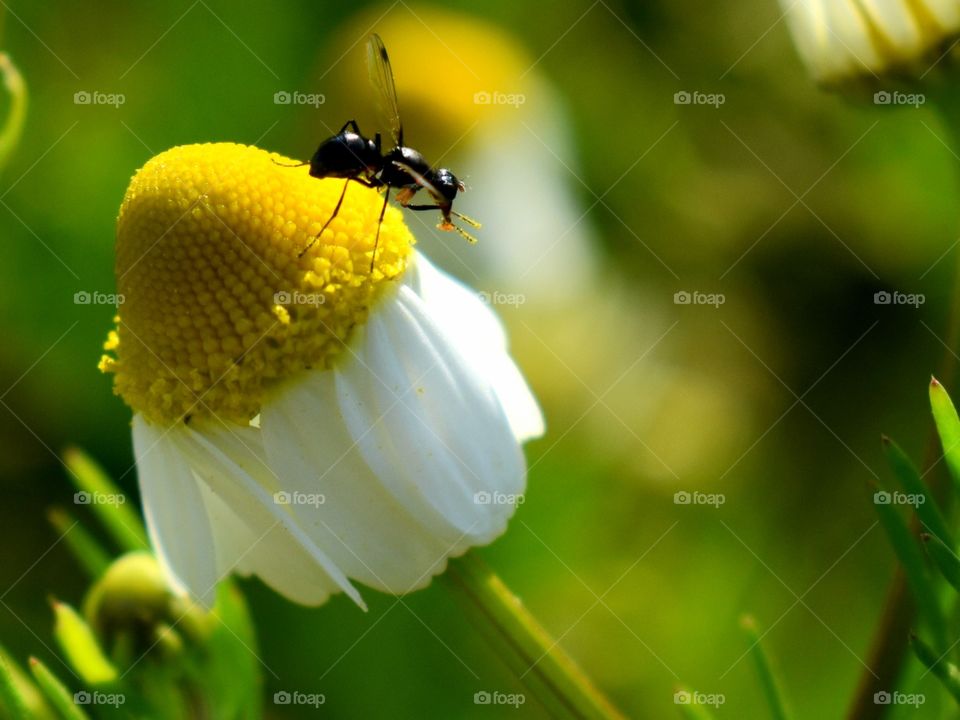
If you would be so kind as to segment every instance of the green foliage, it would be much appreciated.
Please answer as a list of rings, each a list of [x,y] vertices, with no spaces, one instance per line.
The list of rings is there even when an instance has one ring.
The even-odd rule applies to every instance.
[[[18,669],[13,661],[0,650],[0,717],[15,720],[81,720],[103,716],[148,717],[152,720],[180,720],[186,717],[213,717],[228,720],[256,720],[260,717],[261,685],[254,627],[243,597],[231,581],[221,582],[213,609],[209,613],[169,588],[155,558],[147,551],[134,549],[145,543],[146,533],[134,511],[124,502],[90,502],[91,507],[116,545],[127,552],[115,558],[84,528],[64,511],[52,510],[50,520],[93,583],[84,600],[82,613],[63,602],[53,600],[53,634],[61,650],[63,667],[71,673],[66,684],[38,659],[30,659],[31,680]],[[119,497],[119,490],[100,468],[80,451],[70,450],[65,461],[79,492]]]
[[[897,496],[885,490],[875,493],[874,502],[880,521],[903,568],[918,608],[919,620],[926,625],[933,638],[932,645],[914,632],[911,636],[911,645],[916,656],[954,698],[960,701],[960,671],[951,659],[951,654],[958,643],[947,630],[943,605],[944,600],[956,612],[960,587],[960,560],[954,535],[950,531],[953,519],[946,510],[955,504],[949,496],[941,505],[924,477],[936,467],[936,463],[922,476],[900,447],[885,437],[884,446],[888,461],[903,493]],[[952,481],[950,496],[960,492],[960,419],[953,403],[945,388],[934,378],[929,387],[930,404],[945,463]],[[913,522],[912,530],[894,500],[898,497],[912,510]],[[918,536],[926,552],[921,553]]]

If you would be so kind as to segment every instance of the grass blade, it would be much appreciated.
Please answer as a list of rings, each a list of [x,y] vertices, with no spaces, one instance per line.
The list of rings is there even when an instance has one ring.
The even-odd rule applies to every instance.
[[[88,456],[77,448],[68,448],[64,454],[64,461],[78,490],[74,498],[78,504],[87,504],[98,517],[107,531],[124,551],[143,550],[149,548],[146,533],[140,519],[130,503],[126,502],[126,497],[100,467]]]
[[[950,547],[956,547],[946,522],[934,498],[920,476],[919,472],[916,467],[898,445],[888,437],[883,436],[882,444],[890,466],[904,491],[918,499],[918,503],[914,505],[916,513],[926,532],[934,534]]]
[[[13,673],[13,669],[4,656],[0,654],[0,714],[12,720],[31,720],[27,701],[24,697]]]
[[[0,171],[5,167],[10,156],[19,143],[25,123],[27,104],[27,92],[26,85],[20,72],[6,53],[0,53],[0,73],[3,83],[11,98],[9,113],[4,124],[0,130]]]
[[[771,717],[775,720],[788,720],[790,716],[787,711],[779,681],[775,673],[768,657],[761,643],[761,639],[756,626],[755,620],[749,616],[745,616],[740,622],[746,634],[750,647],[750,652],[765,696],[771,712]]]
[[[943,649],[947,648],[946,621],[917,539],[910,531],[906,522],[895,506],[887,502],[877,501],[881,494],[878,490],[874,495],[874,506],[881,524],[884,528],[895,553],[904,569],[905,576],[916,600],[920,618],[927,626],[934,636],[937,646]]]
[[[929,389],[929,394],[932,412],[943,450],[946,463],[955,489],[960,490],[960,418],[948,393],[936,378],[932,378]]]
[[[937,653],[919,638],[915,635],[911,635],[911,644],[917,657],[940,681],[956,700],[960,703],[960,669],[946,659],[947,653]]]
[[[91,579],[97,579],[110,565],[110,556],[100,545],[98,541],[74,518],[62,508],[53,508],[48,513],[48,519],[55,530],[63,539],[69,549]]]
[[[35,658],[30,658],[29,663],[31,671],[44,696],[62,720],[90,720],[88,715],[75,703],[75,696],[62,683],[42,662]]]
[[[941,573],[954,589],[960,591],[960,560],[952,548],[946,545],[935,535],[924,533],[921,537],[928,554]]]
[[[695,693],[684,687],[679,687],[674,695],[674,701],[681,715],[687,720],[714,720],[715,716],[706,706],[694,702]]]

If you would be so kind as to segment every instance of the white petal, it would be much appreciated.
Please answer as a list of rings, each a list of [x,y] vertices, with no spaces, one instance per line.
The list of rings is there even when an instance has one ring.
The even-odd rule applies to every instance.
[[[431,577],[444,569],[451,542],[431,532],[391,495],[363,459],[339,411],[334,372],[312,371],[282,385],[262,406],[263,439],[271,466],[282,480],[282,486],[294,515],[304,530],[350,577],[380,590],[401,594],[426,585]]]
[[[361,607],[365,606],[357,591],[329,556],[310,539],[286,507],[275,502],[274,493],[280,485],[267,464],[258,429],[227,426],[212,420],[205,424],[195,423],[195,428],[184,428],[176,434],[176,442],[199,478],[249,532],[242,536],[232,536],[227,532],[216,534],[221,561],[227,572],[236,568],[257,574],[284,594],[307,604],[316,604],[323,601],[332,591],[342,590]],[[222,518],[222,506],[213,503],[210,508]]]
[[[784,7],[794,40],[801,55],[816,77],[823,80],[835,80],[847,76],[878,69],[883,63],[871,41],[868,25],[853,0],[780,0]]]
[[[917,0],[917,4],[922,7],[931,14],[942,30],[949,33],[957,31],[960,27],[960,3],[956,0]]]
[[[186,459],[177,447],[174,438],[175,431],[152,426],[138,414],[133,415],[133,442],[138,471],[138,476],[149,537],[160,563],[176,589],[190,594],[206,607],[212,606],[219,577],[213,537],[199,486]]]
[[[278,524],[265,533],[258,534],[234,512],[232,508],[211,490],[205,483],[201,483],[201,491],[216,538],[218,565],[226,574],[232,570],[238,574],[258,576],[268,585],[291,600],[304,605],[315,606],[324,603],[332,593],[339,592],[339,588],[313,559],[309,552],[299,543],[284,526]]]
[[[525,460],[499,399],[484,374],[477,371],[433,318],[424,300],[405,284],[394,290],[395,296],[381,299],[364,326],[357,329],[348,350],[338,361],[335,371],[337,392],[344,420],[364,459],[399,503],[440,537],[462,549],[469,545],[489,542],[503,531],[514,508],[510,503],[484,505],[476,502],[476,492],[522,493],[525,481]]]
[[[422,255],[417,254],[409,284],[421,297],[434,323],[441,328],[466,362],[473,366],[474,372],[486,374],[506,412],[515,436],[521,442],[544,435],[545,425],[541,410],[521,373],[507,351],[507,338],[501,322],[489,305],[481,299],[481,295],[439,270]]]
[[[923,50],[920,28],[909,6],[909,0],[858,0],[870,21],[897,52],[900,56],[911,57]]]

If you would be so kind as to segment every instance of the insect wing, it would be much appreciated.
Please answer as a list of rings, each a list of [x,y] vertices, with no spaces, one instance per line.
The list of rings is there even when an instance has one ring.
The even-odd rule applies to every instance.
[[[367,63],[371,84],[376,88],[379,109],[386,125],[389,129],[394,143],[399,146],[403,146],[403,131],[399,111],[398,101],[392,69],[386,49],[379,35],[375,33],[370,36],[367,46]]]

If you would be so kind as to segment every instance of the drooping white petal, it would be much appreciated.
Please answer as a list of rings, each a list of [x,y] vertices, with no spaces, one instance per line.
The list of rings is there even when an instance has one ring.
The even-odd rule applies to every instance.
[[[148,535],[161,565],[177,590],[188,593],[206,607],[212,606],[219,577],[213,536],[201,493],[189,463],[177,447],[173,437],[176,431],[152,426],[138,414],[133,416],[133,443]]]
[[[216,539],[218,566],[226,573],[233,571],[242,575],[256,575],[268,585],[294,602],[310,606],[320,605],[340,589],[306,550],[283,525],[277,524],[259,535],[251,529],[223,499],[201,482],[200,487]]]
[[[429,305],[406,283],[393,291],[396,295],[380,301],[334,369],[341,412],[362,457],[397,501],[436,534],[459,548],[489,542],[501,533],[514,509],[511,503],[489,504],[477,502],[477,493],[521,494],[525,481],[525,460],[498,396],[484,373],[479,373],[434,319]]]
[[[466,362],[477,372],[487,376],[506,412],[515,436],[521,442],[544,435],[545,425],[541,410],[521,373],[507,351],[507,336],[499,319],[488,303],[481,300],[482,296],[436,268],[425,256],[417,254],[409,284],[423,300],[437,326],[441,328]]]
[[[357,591],[325,551],[313,542],[287,507],[277,502],[274,493],[280,482],[268,467],[258,429],[226,426],[216,421],[209,421],[199,428],[180,428],[175,434],[177,446],[208,490],[222,502],[209,504],[210,512],[222,518],[226,507],[248,531],[241,535],[230,533],[231,526],[215,526],[218,557],[225,573],[235,569],[256,574],[284,594],[305,604],[320,604],[331,592],[342,590],[361,607],[365,606]]]
[[[451,542],[427,529],[390,493],[364,460],[340,413],[334,372],[306,372],[302,377],[282,385],[264,404],[261,415],[264,441],[270,464],[280,478],[290,508],[298,522],[315,543],[324,550],[348,576],[380,590],[401,593],[422,587],[446,566],[446,558],[452,549]],[[369,424],[377,423],[377,417],[370,417]],[[396,458],[398,465],[406,459]]]

